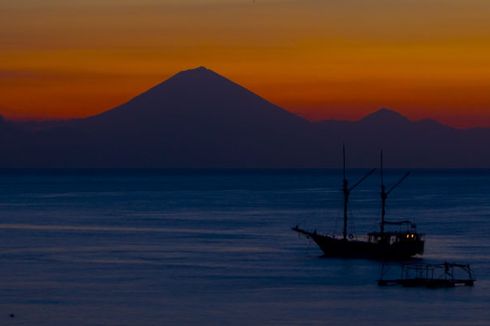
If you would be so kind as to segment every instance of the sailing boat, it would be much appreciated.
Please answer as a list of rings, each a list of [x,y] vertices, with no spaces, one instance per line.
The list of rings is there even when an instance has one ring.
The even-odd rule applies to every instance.
[[[411,174],[408,172],[397,182],[387,190],[384,183],[383,168],[383,153],[381,150],[381,164],[380,168],[381,184],[381,215],[380,230],[368,233],[366,240],[361,240],[355,239],[353,235],[348,234],[348,206],[350,193],[369,176],[374,173],[375,169],[371,170],[352,186],[350,188],[346,175],[346,170],[345,147],[343,147],[343,200],[344,198],[343,230],[342,237],[333,236],[320,234],[315,231],[311,232],[303,229],[298,226],[293,227],[292,230],[313,240],[320,248],[324,252],[325,256],[335,257],[356,258],[383,259],[406,259],[418,255],[422,255],[424,251],[424,242],[423,235],[417,232],[415,223],[407,220],[397,221],[389,221],[385,219],[386,209],[386,202],[390,193],[404,181]],[[390,231],[384,230],[387,225],[392,225],[406,228],[404,230]]]

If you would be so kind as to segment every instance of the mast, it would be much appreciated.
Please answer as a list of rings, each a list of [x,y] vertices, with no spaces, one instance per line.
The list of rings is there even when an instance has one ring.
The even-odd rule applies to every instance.
[[[369,176],[374,173],[376,169],[371,170],[361,178],[350,188],[348,182],[346,175],[346,162],[345,145],[343,145],[343,185],[342,189],[344,197],[344,205],[343,234],[343,239],[346,240],[347,238],[347,232],[348,212],[348,208],[349,198],[351,191],[355,189],[359,185]]]
[[[381,214],[380,233],[384,233],[385,218],[386,210],[385,211],[386,204],[386,200],[388,195],[386,192],[384,183],[383,168],[383,152],[381,149],[380,156],[380,166],[381,186]]]
[[[348,203],[350,192],[348,185],[348,181],[346,177],[346,162],[345,145],[343,145],[343,189],[342,187],[343,192],[344,202],[343,201],[344,207],[343,206],[344,211],[343,226],[343,239],[345,240],[347,237],[347,228],[348,212],[347,214],[348,208]]]
[[[380,232],[384,234],[384,228],[386,221],[385,222],[386,206],[386,201],[388,197],[388,195],[406,179],[410,174],[410,172],[407,172],[387,191],[386,192],[386,188],[384,184],[383,165],[383,152],[381,149],[380,156],[380,167],[381,189],[380,193],[381,197],[381,215]]]

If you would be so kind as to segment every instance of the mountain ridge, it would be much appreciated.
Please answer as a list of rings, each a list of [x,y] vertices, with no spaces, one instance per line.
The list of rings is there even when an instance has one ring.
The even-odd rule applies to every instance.
[[[490,152],[485,144],[490,140],[490,129],[456,129],[429,119],[413,121],[391,109],[383,108],[367,115],[356,121],[335,121],[311,122],[281,108],[231,80],[202,66],[180,72],[115,108],[84,119],[45,124],[45,129],[36,124],[36,130],[26,130],[21,132],[22,128],[5,128],[6,122],[0,122],[0,133],[4,139],[0,144],[0,149],[7,153],[0,160],[0,167],[52,167],[75,168],[91,167],[160,168],[277,168],[338,167],[338,150],[345,143],[351,153],[352,165],[359,167],[376,166],[376,154],[382,147],[390,156],[386,166],[408,167],[490,167]]]

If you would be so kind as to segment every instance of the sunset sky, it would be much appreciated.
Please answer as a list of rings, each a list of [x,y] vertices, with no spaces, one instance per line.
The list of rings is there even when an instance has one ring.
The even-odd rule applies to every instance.
[[[0,114],[13,118],[31,118],[40,119],[82,117],[105,111],[123,102],[181,70],[205,66],[235,81],[288,110],[312,119],[356,119],[381,107],[390,107],[413,119],[433,118],[454,126],[490,126],[490,0],[484,0],[248,0],[0,0]]]

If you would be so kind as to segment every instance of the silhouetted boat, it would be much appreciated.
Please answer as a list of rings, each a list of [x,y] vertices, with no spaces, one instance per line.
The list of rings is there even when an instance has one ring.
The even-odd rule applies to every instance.
[[[383,177],[383,154],[381,151],[381,207],[382,205],[381,215],[380,230],[368,233],[366,240],[356,239],[353,234],[348,234],[348,213],[348,206],[350,193],[370,175],[376,170],[372,169],[350,188],[346,175],[346,170],[345,147],[343,149],[343,196],[344,200],[343,225],[343,230],[342,237],[320,234],[315,231],[311,232],[303,229],[297,225],[291,229],[313,240],[320,248],[326,256],[352,258],[389,259],[406,259],[418,255],[422,255],[424,251],[424,242],[423,235],[417,232],[415,224],[408,220],[398,221],[389,221],[385,220],[385,208],[388,195],[408,177],[408,172],[395,184],[390,189],[386,190]],[[388,225],[397,226],[401,227],[406,226],[406,230],[390,231],[386,231],[384,227]]]
[[[406,287],[418,287],[441,288],[460,286],[473,286],[475,281],[471,268],[468,264],[458,264],[446,262],[442,264],[401,264],[401,278],[389,279],[383,278],[387,272],[387,268],[384,264],[382,268],[381,277],[378,281],[378,285],[383,286],[400,285]]]

